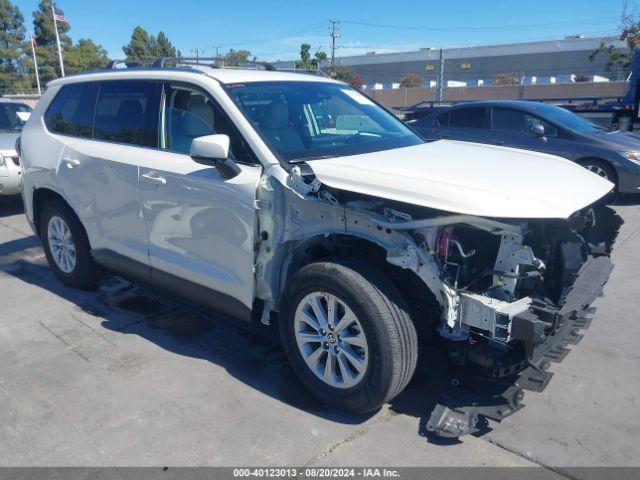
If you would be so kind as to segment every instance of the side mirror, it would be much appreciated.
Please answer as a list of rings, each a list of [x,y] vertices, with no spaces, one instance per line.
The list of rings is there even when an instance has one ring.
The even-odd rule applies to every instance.
[[[190,156],[198,163],[215,167],[219,170],[222,177],[228,179],[236,176],[241,172],[238,166],[229,156],[230,139],[227,135],[219,134],[198,137],[193,139],[190,148]]]
[[[531,131],[535,136],[540,137],[544,137],[546,133],[545,130],[544,126],[541,124],[536,124],[531,127]]]

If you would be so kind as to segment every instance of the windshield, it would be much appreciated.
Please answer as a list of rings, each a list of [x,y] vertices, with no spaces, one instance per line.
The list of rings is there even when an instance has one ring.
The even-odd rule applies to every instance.
[[[536,112],[540,114],[545,120],[549,120],[575,132],[584,134],[597,133],[607,129],[563,108],[550,105],[542,104],[536,107]]]
[[[17,131],[21,130],[27,119],[29,113],[33,110],[26,105],[18,103],[0,103],[0,131]]]
[[[279,159],[293,163],[306,160],[358,154],[392,149],[420,144],[422,140],[396,118],[365,96],[345,85],[339,84],[301,81],[297,82],[262,82],[227,85],[231,97]]]

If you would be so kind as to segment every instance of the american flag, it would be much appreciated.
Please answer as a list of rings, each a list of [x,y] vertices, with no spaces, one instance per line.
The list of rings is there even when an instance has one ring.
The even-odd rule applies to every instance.
[[[32,35],[30,35],[32,46],[33,44],[34,48],[38,48],[38,45],[34,36]]]
[[[64,23],[68,23],[68,22],[64,17],[62,14],[56,13],[55,12],[54,17],[57,22]]]

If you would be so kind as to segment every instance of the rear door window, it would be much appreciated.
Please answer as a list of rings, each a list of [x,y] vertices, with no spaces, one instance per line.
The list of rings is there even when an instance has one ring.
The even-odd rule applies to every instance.
[[[475,107],[473,108],[462,108],[451,110],[449,113],[449,127],[483,129],[485,128],[485,107]]]
[[[558,130],[555,126],[536,116],[523,111],[507,108],[492,108],[492,121],[494,130],[528,134],[532,132],[533,126],[539,124],[544,126],[546,135],[554,137],[558,135]]]
[[[448,111],[436,117],[434,121],[434,126],[439,127],[448,127],[449,125],[449,113]]]
[[[159,88],[157,83],[152,81],[114,81],[101,83],[95,110],[94,131],[94,138],[147,147],[157,147],[157,140],[159,101]]]
[[[51,132],[90,138],[92,135],[92,122],[97,86],[95,83],[78,83],[63,86],[58,93],[44,115],[44,120],[47,127]]]
[[[507,108],[492,108],[492,121],[494,130],[522,133],[527,133],[527,120],[524,112]]]

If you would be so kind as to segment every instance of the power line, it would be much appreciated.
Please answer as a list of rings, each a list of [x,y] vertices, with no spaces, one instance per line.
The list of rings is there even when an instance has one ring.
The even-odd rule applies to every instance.
[[[236,47],[240,46],[242,47],[268,43],[283,37],[311,32],[325,26],[325,21],[320,22],[316,22],[312,24],[297,28],[293,30],[283,33],[279,36],[273,36],[259,38],[254,40],[233,42],[224,43],[206,46],[205,48],[217,48]]]

